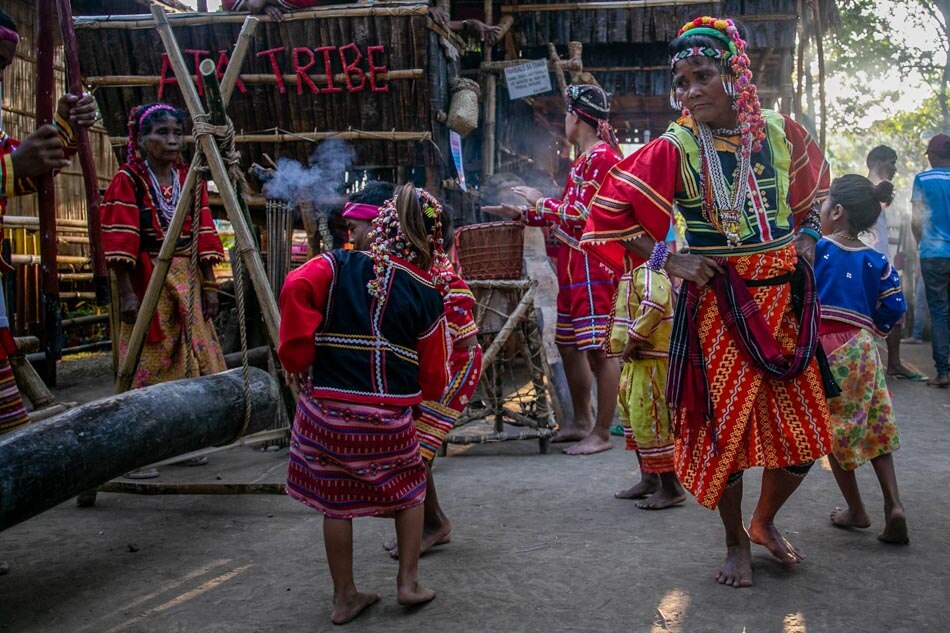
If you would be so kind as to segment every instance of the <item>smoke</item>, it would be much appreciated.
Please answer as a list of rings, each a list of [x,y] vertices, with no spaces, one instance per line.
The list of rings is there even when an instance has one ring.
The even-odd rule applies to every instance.
[[[263,192],[266,198],[279,199],[295,205],[301,202],[310,202],[316,210],[324,210],[341,205],[348,172],[356,157],[355,151],[349,143],[339,139],[329,139],[319,144],[305,166],[296,160],[285,158],[278,159],[277,166],[272,179],[264,185]]]

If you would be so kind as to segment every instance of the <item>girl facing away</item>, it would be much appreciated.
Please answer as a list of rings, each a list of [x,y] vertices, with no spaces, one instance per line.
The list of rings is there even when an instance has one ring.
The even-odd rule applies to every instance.
[[[347,623],[380,598],[377,594],[358,592],[352,570],[352,519],[365,516],[394,517],[399,551],[398,602],[406,607],[431,601],[436,594],[417,581],[426,488],[426,468],[420,454],[413,422],[423,401],[438,401],[447,386],[448,335],[441,290],[445,280],[432,270],[443,260],[440,205],[430,194],[406,184],[384,205],[373,224],[370,252],[336,250],[313,259],[289,275],[279,297],[282,316],[278,354],[285,370],[302,384],[292,432],[287,491],[292,498],[324,514],[323,532],[327,558],[334,587],[332,623]]]
[[[837,508],[831,515],[832,525],[844,528],[868,528],[871,522],[863,503],[855,476],[858,467],[870,460],[880,484],[884,498],[885,527],[877,539],[889,544],[908,544],[909,540],[904,509],[899,496],[892,454],[900,446],[893,408],[875,338],[886,336],[900,320],[906,309],[898,273],[891,266],[886,256],[866,246],[858,236],[874,226],[883,203],[890,203],[894,187],[886,180],[874,186],[866,177],[851,174],[835,179],[821,211],[822,239],[817,243],[815,271],[821,310],[820,336],[834,376],[841,388],[841,396],[829,400],[833,441],[829,458],[836,481],[847,503],[847,508]]]

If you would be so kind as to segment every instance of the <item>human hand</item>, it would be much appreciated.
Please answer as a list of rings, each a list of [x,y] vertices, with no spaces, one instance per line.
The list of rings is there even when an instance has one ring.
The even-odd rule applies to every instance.
[[[429,8],[429,15],[431,19],[439,25],[446,26],[449,24],[450,18],[449,14],[442,8],[434,6]]]
[[[248,0],[247,6],[251,14],[263,14],[278,22],[283,21],[283,15],[281,9],[277,6],[271,4],[266,0]]]
[[[535,188],[526,186],[515,186],[511,188],[514,193],[525,199],[528,204],[533,207],[536,206],[538,201],[544,197],[541,191]]]
[[[98,119],[97,104],[95,99],[91,94],[85,93],[81,97],[71,94],[66,94],[61,97],[57,105],[57,112],[60,117],[66,120],[72,125],[78,125],[84,127],[90,127],[95,124]]]
[[[798,256],[806,261],[813,266],[815,257],[816,241],[814,237],[805,233],[799,233],[794,242],[795,249]]]
[[[479,20],[466,20],[470,29],[478,38],[482,42],[490,46],[495,44],[499,39],[501,32],[501,28],[497,26],[490,26]]]
[[[715,274],[725,272],[713,259],[699,255],[680,253],[670,253],[666,262],[665,269],[668,274],[696,283],[700,287],[705,286]]]
[[[14,175],[18,177],[34,177],[44,175],[56,170],[62,169],[69,165],[70,161],[64,157],[63,148],[58,132],[53,126],[48,124],[40,127],[35,132],[24,139],[11,155],[13,165]]]
[[[497,216],[509,219],[519,219],[522,215],[522,208],[515,205],[504,203],[496,205],[481,206],[481,210],[486,213]]]
[[[621,356],[621,360],[625,363],[629,362],[633,360],[639,359],[639,352],[642,345],[642,342],[630,337],[629,337]]]
[[[203,313],[206,320],[210,320],[215,318],[219,311],[219,299],[218,292],[214,290],[203,290],[201,295]]]
[[[120,318],[123,323],[134,325],[140,308],[140,303],[137,297],[134,293],[122,293],[120,296]]]

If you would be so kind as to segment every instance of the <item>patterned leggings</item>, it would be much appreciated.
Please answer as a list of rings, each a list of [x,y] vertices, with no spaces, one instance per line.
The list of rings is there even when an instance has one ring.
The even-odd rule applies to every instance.
[[[793,476],[803,479],[814,465],[815,461],[810,461],[803,464],[783,467],[781,469]],[[745,471],[738,471],[729,475],[726,484],[726,488],[730,488],[736,485],[742,480]]]

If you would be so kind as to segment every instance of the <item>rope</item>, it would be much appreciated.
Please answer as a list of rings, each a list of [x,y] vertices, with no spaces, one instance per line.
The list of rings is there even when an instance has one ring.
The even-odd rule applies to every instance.
[[[197,158],[194,165],[199,177],[196,184],[191,249],[193,275],[197,277],[198,267],[198,231],[200,216],[201,183],[209,180],[209,169],[199,141],[202,136],[209,135],[214,137],[227,168],[230,184],[240,196],[247,188],[245,177],[240,168],[241,156],[235,145],[235,133],[232,121],[228,117],[224,126],[211,125],[208,121],[208,114],[193,117],[193,133],[196,142]],[[244,411],[242,427],[235,437],[225,443],[231,443],[244,436],[249,426],[252,410],[243,275],[243,259],[244,251],[242,249],[233,260],[235,293],[241,350]],[[189,306],[189,327],[195,327],[194,302],[194,291]],[[190,369],[191,354],[186,370]]]

